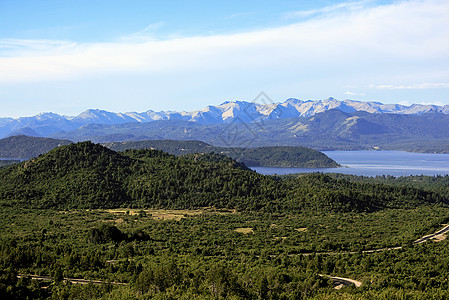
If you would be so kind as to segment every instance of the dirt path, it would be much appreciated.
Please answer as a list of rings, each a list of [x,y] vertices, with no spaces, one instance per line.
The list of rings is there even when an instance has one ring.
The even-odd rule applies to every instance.
[[[356,287],[360,287],[362,284],[362,282],[353,279],[320,274],[319,276],[330,278],[334,281],[335,288],[338,289],[344,286],[349,286],[353,285]],[[412,244],[418,244],[423,243],[429,240],[434,239],[441,240],[445,238],[445,234],[449,231],[449,225],[446,226],[434,233],[420,238],[413,242]],[[97,280],[93,280],[70,278],[64,278],[64,280],[75,284],[101,284],[108,283],[114,285],[128,285],[128,283],[109,282]],[[33,280],[47,281],[51,281],[55,280],[50,276],[32,275],[20,274],[16,277],[20,278],[25,277],[29,277]],[[401,245],[396,247],[391,247],[368,250],[364,250],[362,253],[371,253],[378,252],[401,249],[403,248]],[[350,254],[354,254],[358,252],[325,252],[323,253],[304,253],[301,255],[329,255]]]
[[[432,234],[424,236],[411,243],[414,244],[418,244],[434,239],[438,241],[444,240],[446,236],[445,235],[449,230],[449,223],[448,225],[444,224],[445,225],[443,228]],[[332,255],[351,254],[355,254],[359,252],[353,251],[347,251],[345,252],[318,252],[302,253],[301,255],[307,256],[310,255]],[[400,246],[395,246],[397,247],[390,247],[367,250],[360,251],[363,253],[370,253],[387,251],[394,250],[402,249],[404,247]]]
[[[128,285],[128,283],[108,282],[106,281],[94,280],[80,279],[72,278],[64,278],[64,281],[67,281],[75,284],[90,284],[88,283],[97,284],[104,284],[106,283],[114,285]],[[53,281],[54,279],[53,278],[49,276],[33,275],[20,274],[16,277],[20,278],[25,277],[29,277],[33,280],[48,281]]]
[[[343,287],[344,286],[350,286],[354,285],[356,287],[360,287],[362,284],[362,282],[353,279],[347,278],[339,277],[321,274],[319,274],[319,276],[332,279],[334,281],[335,287],[333,288],[338,289],[339,289]]]
[[[438,231],[432,234],[422,237],[419,239],[413,242],[413,244],[418,244],[428,241],[426,240],[434,239],[441,240],[445,238],[445,236],[444,234],[449,231],[449,225],[447,225]]]
[[[338,277],[327,275],[319,274],[319,276],[330,278],[334,281],[335,289],[339,289],[345,286],[349,286],[353,285],[356,287],[360,287],[362,284],[362,282],[352,279],[348,278]],[[413,242],[412,244],[420,244],[432,239],[442,240],[445,238],[445,234],[449,231],[449,225],[446,225],[441,229],[434,233],[420,238]],[[402,249],[402,246],[398,246],[396,247],[391,247],[368,250],[361,251],[363,253],[370,253],[386,251]],[[331,252],[329,253],[304,253],[303,255],[327,255],[348,254],[354,254],[358,252]]]

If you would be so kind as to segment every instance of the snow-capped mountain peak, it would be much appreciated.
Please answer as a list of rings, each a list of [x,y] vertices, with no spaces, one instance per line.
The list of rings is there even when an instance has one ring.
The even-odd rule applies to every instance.
[[[278,119],[300,117],[309,117],[328,110],[336,109],[346,113],[352,113],[358,111],[379,114],[387,113],[392,114],[420,114],[432,112],[449,114],[449,105],[442,106],[414,104],[409,106],[397,104],[385,104],[378,102],[366,102],[351,100],[339,100],[331,97],[323,100],[302,100],[295,98],[290,98],[281,103],[274,103],[264,104],[242,101],[226,101],[216,106],[210,105],[202,109],[188,112],[164,111],[158,112],[151,110],[140,113],[136,112],[116,113],[98,109],[89,109],[76,116],[62,116],[51,112],[39,114],[35,116],[15,119],[5,118],[0,118],[0,138],[25,130],[31,130],[42,136],[47,136],[56,132],[72,130],[88,124],[117,124],[137,122],[141,123],[162,120],[178,120],[196,122],[203,125],[213,124],[228,123],[235,121],[244,122],[254,122],[266,119]]]

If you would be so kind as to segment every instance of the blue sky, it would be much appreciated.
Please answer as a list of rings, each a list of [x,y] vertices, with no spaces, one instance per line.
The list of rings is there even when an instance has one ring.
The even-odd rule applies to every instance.
[[[19,117],[50,111],[67,115],[75,115],[89,108],[98,108],[118,112],[157,110],[193,110],[219,104],[228,100],[253,100],[262,90],[277,102],[293,97],[305,100],[329,98],[408,104],[417,103],[449,104],[449,0],[435,0],[375,1],[371,0],[349,1],[147,1],[140,0],[108,1],[46,1],[0,0],[0,117]]]

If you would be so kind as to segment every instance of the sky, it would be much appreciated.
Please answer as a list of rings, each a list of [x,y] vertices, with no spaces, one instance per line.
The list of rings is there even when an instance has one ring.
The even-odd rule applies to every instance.
[[[341,100],[348,99],[410,105],[414,103],[449,105],[449,0],[413,0],[383,1],[369,0],[351,1],[297,0],[259,1],[245,0],[209,1],[95,0],[0,0],[0,117],[30,116],[43,112],[53,112],[65,115],[75,115],[92,108],[118,112],[161,110],[191,111],[224,102],[240,100],[251,101],[262,91],[274,102],[282,102],[291,97],[303,100],[316,100],[331,97]]]

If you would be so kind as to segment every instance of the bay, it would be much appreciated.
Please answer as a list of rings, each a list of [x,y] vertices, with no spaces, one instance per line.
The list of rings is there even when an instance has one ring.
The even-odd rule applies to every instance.
[[[271,175],[276,174],[280,175],[298,173],[309,173],[313,172],[332,173],[339,173],[373,177],[380,175],[388,175],[397,177],[401,176],[418,175],[425,175],[429,176],[442,175],[449,175],[449,154],[412,153],[399,151],[324,151],[326,155],[333,159],[344,167],[338,168],[285,168],[263,167],[251,167],[257,172],[266,175]]]

